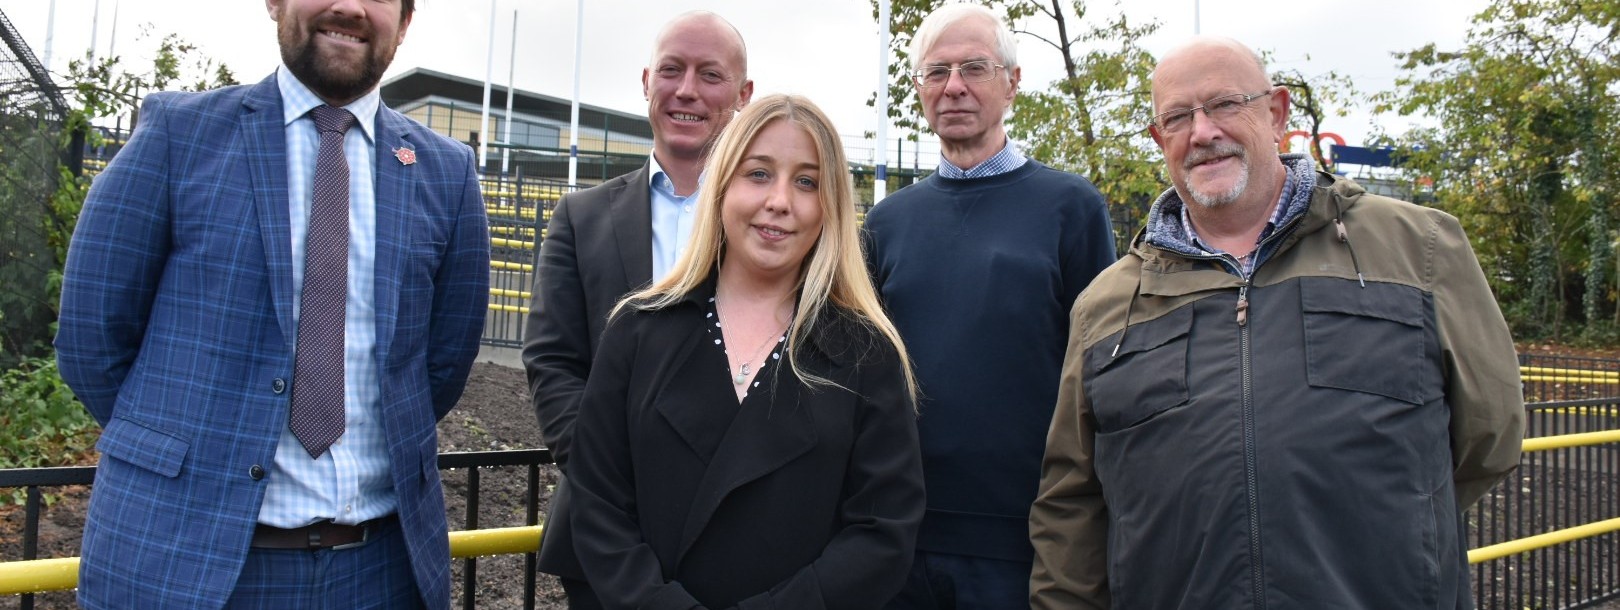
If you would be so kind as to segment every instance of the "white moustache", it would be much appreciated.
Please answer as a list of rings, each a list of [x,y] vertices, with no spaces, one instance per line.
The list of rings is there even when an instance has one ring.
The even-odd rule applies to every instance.
[[[1246,150],[1240,145],[1234,142],[1219,142],[1211,145],[1196,147],[1184,161],[1184,169],[1190,169],[1200,164],[1226,156],[1234,156],[1241,160],[1246,158]]]

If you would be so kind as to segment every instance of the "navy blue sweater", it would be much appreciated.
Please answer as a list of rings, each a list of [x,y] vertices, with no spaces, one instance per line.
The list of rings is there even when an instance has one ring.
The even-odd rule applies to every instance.
[[[1100,193],[1086,179],[1030,161],[1011,172],[986,178],[957,180],[932,176],[885,199],[867,215],[868,260],[875,284],[910,353],[922,392],[919,421],[928,504],[918,543],[920,550],[1022,561],[1033,559],[1027,526],[1028,511],[1037,491],[1045,440],[1054,407],[1068,335],[1069,311],[1075,299],[1096,274],[1116,260],[1108,212]]]

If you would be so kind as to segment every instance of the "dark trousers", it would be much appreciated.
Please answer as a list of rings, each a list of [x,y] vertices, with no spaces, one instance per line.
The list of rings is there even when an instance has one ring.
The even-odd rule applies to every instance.
[[[283,610],[300,609],[325,610],[423,608],[424,604],[415,583],[403,534],[396,518],[377,528],[370,540],[359,546],[334,550],[273,549],[251,548],[226,608],[233,610]]]
[[[886,610],[1009,610],[1029,608],[1029,584],[1033,561],[1012,561],[962,555],[917,551],[903,590],[885,606]]]

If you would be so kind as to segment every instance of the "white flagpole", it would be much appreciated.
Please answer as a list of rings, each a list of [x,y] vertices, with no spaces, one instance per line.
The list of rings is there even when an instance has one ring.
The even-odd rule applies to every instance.
[[[518,14],[515,9],[513,13],[512,36],[510,45],[509,74],[506,100],[504,134],[502,139],[504,146],[502,152],[502,175],[509,174],[509,169],[512,123],[513,125],[513,107],[515,95],[515,49],[518,20]]]
[[[43,61],[46,72],[50,72],[53,51],[55,11],[56,4],[55,0],[50,0],[48,8],[47,29],[43,53]]]
[[[115,52],[117,39],[117,31],[119,16],[120,2],[115,0],[113,19],[110,35],[108,54],[108,58],[117,57]]]
[[[879,51],[877,97],[877,125],[875,149],[875,167],[873,199],[874,205],[881,202],[886,196],[887,186],[887,150],[886,143],[887,137],[889,97],[888,82],[888,75],[890,36],[890,0],[879,0],[879,15],[878,19],[879,35]]]
[[[578,144],[580,83],[583,29],[584,0],[577,0],[573,93],[571,107],[569,160],[568,171],[568,183],[570,187],[577,186],[578,168]]]
[[[100,0],[96,0],[92,20],[92,29],[90,43],[89,63],[93,66],[95,62],[98,34],[99,16]]]
[[[479,166],[481,170],[487,168],[488,158],[488,149],[487,145],[490,138],[489,118],[491,99],[491,87],[493,75],[493,55],[495,44],[496,5],[498,0],[490,0],[490,24],[487,37],[488,41],[487,48],[486,77],[483,90],[482,109],[479,137]]]

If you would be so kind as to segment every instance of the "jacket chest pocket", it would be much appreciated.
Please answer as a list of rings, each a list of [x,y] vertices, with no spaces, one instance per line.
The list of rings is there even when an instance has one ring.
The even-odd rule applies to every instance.
[[[1184,306],[1154,320],[1126,329],[1121,339],[1105,341],[1092,347],[1087,357],[1086,392],[1101,433],[1108,433],[1136,426],[1188,401],[1187,366],[1189,332],[1193,321],[1193,307]]]
[[[1312,386],[1354,391],[1382,396],[1413,404],[1421,404],[1439,397],[1441,389],[1433,360],[1426,353],[1434,342],[1429,339],[1426,321],[1432,317],[1430,303],[1424,294],[1414,287],[1369,282],[1364,289],[1356,281],[1328,278],[1303,278],[1300,285],[1307,375],[1307,381]]]

